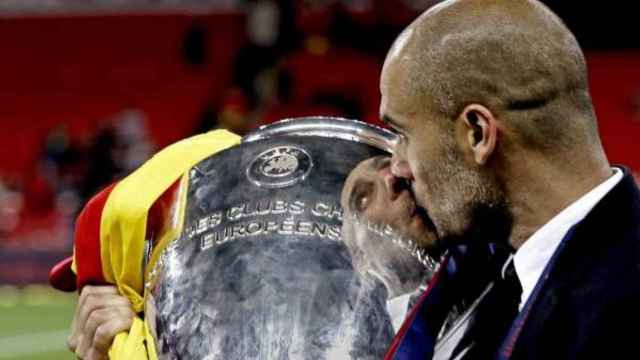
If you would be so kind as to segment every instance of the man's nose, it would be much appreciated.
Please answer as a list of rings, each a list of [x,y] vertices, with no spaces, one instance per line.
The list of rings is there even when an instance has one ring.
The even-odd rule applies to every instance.
[[[403,158],[394,154],[391,161],[391,174],[396,177],[403,178],[411,181],[415,180],[412,173],[408,162]]]
[[[397,183],[399,179],[395,177],[392,173],[390,166],[386,166],[380,170],[378,174],[379,174],[383,181],[385,187],[390,198],[389,200],[393,201],[398,195]]]

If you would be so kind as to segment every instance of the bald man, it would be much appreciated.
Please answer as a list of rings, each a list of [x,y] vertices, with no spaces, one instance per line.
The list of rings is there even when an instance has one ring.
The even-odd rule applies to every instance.
[[[456,301],[459,294],[446,286],[447,272],[437,274],[414,312],[410,314],[388,352],[387,359],[490,359],[494,358],[531,359],[638,358],[635,342],[637,331],[628,328],[640,322],[640,192],[626,168],[610,166],[600,144],[595,115],[589,95],[584,57],[574,37],[554,14],[538,2],[523,0],[461,0],[443,2],[424,13],[400,35],[387,56],[381,79],[381,115],[402,137],[393,155],[391,173],[411,183],[416,203],[428,212],[438,236],[436,244],[451,251],[459,246],[509,248],[513,254],[505,256],[498,252],[476,269],[481,280],[490,275],[488,282],[466,282],[482,288],[471,303]],[[444,260],[442,270],[450,270],[450,260]],[[463,310],[450,309],[461,303]]]
[[[560,19],[541,3],[533,0],[448,0],[428,9],[398,37],[386,58],[381,77],[381,118],[397,131],[401,139],[394,152],[391,169],[394,176],[410,182],[418,205],[424,207],[434,223],[440,246],[492,244],[511,251],[481,270],[492,274],[486,287],[450,330],[455,336],[441,331],[445,316],[434,316],[433,306],[443,306],[428,294],[407,321],[390,350],[387,359],[490,359],[494,358],[537,359],[639,358],[635,330],[625,330],[626,325],[640,323],[640,195],[628,168],[610,166],[600,142],[595,115],[588,89],[585,60],[578,43]],[[442,293],[447,288],[434,281],[427,293]]]

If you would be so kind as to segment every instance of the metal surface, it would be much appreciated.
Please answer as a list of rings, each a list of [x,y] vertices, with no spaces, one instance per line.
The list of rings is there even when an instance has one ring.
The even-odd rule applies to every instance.
[[[334,139],[340,139],[367,144],[390,153],[391,153],[394,146],[397,140],[397,136],[390,131],[367,124],[359,121],[348,119],[332,117],[315,116],[313,117],[306,117],[303,122],[298,118],[284,119],[276,123],[264,126],[254,133],[243,138],[243,142],[250,142],[265,139],[282,135],[295,136],[309,136],[324,137]]]
[[[159,356],[164,359],[381,359],[394,335],[386,305],[389,292],[382,281],[356,273],[349,252],[342,238],[342,211],[338,198],[345,178],[360,161],[382,153],[393,140],[393,134],[365,124],[341,119],[308,118],[300,120],[290,120],[264,128],[244,139],[242,144],[219,153],[199,163],[190,173],[183,233],[165,249],[149,280],[148,315],[154,320]]]

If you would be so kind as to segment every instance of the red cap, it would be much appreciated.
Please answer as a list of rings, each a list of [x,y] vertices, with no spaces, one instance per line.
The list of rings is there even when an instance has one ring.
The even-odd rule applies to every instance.
[[[115,185],[116,184],[112,184],[91,198],[77,217],[75,226],[74,239],[76,257],[77,275],[72,271],[71,266],[73,262],[73,256],[66,258],[55,265],[49,272],[49,282],[54,288],[62,291],[71,292],[76,290],[86,284],[91,283],[99,284],[104,283],[100,254],[100,225],[102,212],[108,198]]]
[[[55,265],[49,272],[49,282],[54,288],[62,291],[71,292],[81,289],[85,285],[90,284],[99,285],[108,283],[104,279],[101,256],[100,229],[103,209],[111,192],[117,184],[112,184],[94,196],[85,206],[76,220],[74,239],[75,248],[76,274],[71,268],[73,257],[67,258]],[[148,235],[155,229],[161,229],[164,217],[165,209],[170,208],[175,191],[180,183],[178,179],[173,185],[163,193],[159,200],[154,203],[149,211],[147,227]]]
[[[63,291],[67,292],[71,292],[76,291],[77,287],[77,279],[75,274],[72,270],[71,267],[73,260],[72,256],[63,260],[58,263],[50,270],[49,275],[49,281],[52,286],[57,289]]]

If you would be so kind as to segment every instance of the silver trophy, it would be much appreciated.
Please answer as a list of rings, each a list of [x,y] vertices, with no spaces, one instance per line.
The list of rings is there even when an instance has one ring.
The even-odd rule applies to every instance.
[[[390,292],[385,282],[361,269],[356,270],[351,257],[353,245],[367,242],[361,238],[379,239],[393,238],[393,231],[344,214],[340,202],[340,195],[345,179],[354,167],[364,159],[389,153],[396,139],[395,135],[385,130],[357,121],[334,118],[312,117],[286,120],[261,128],[243,139],[241,144],[216,154],[198,163],[189,173],[183,232],[166,247],[147,279],[147,318],[154,330],[158,354],[161,359],[381,359],[395,334],[387,306]],[[408,264],[422,281],[434,269],[410,243],[397,237],[388,242],[407,254]],[[343,220],[356,219],[344,228],[349,232],[343,234]],[[358,241],[344,238],[351,235],[359,237]]]

